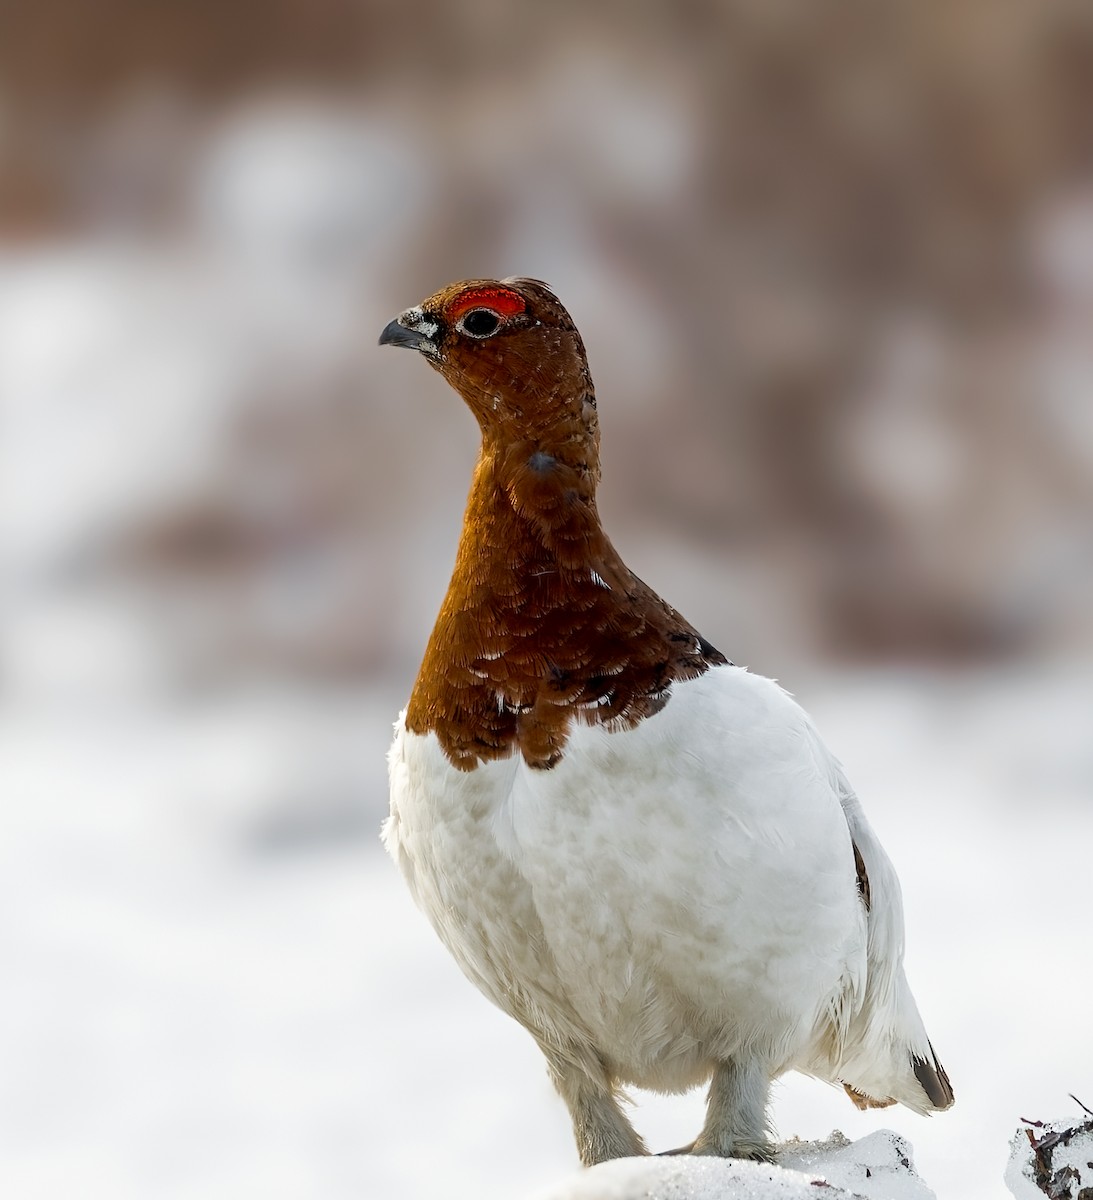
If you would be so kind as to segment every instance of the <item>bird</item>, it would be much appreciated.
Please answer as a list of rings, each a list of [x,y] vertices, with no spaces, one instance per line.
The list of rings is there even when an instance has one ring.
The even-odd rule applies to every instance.
[[[569,1114],[583,1165],[650,1153],[627,1115],[627,1087],[677,1094],[708,1083],[705,1121],[693,1143],[671,1152],[774,1161],[770,1083],[791,1069],[843,1087],[859,1109],[901,1104],[923,1115],[950,1107],[954,1092],[925,1030],[903,969],[904,922],[898,878],[840,764],[797,702],[774,681],[736,665],[625,565],[602,527],[596,503],[600,471],[597,401],[580,333],[561,301],[542,280],[515,277],[455,282],[402,313],[383,328],[379,344],[415,350],[458,392],[478,422],[481,439],[450,582],[389,753],[390,811],[381,836],[418,905],[469,981],[532,1034]]]

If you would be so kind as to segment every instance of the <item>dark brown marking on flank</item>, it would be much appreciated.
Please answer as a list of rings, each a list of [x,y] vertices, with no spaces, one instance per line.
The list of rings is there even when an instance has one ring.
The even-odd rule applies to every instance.
[[[858,845],[852,842],[856,870],[857,884],[864,906],[867,912],[871,910],[871,888],[865,864]]]

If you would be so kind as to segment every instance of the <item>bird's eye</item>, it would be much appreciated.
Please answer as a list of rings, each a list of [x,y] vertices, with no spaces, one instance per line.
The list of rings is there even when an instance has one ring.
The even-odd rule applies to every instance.
[[[458,327],[461,331],[475,338],[487,338],[497,331],[501,322],[499,316],[491,310],[484,308],[476,308],[464,315],[459,322]]]

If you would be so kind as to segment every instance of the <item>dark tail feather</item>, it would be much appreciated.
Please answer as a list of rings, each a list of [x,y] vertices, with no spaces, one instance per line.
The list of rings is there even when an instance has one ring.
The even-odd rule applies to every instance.
[[[947,1074],[930,1045],[932,1063],[917,1057],[912,1058],[914,1073],[933,1106],[939,1111],[947,1109],[954,1103],[954,1094]]]

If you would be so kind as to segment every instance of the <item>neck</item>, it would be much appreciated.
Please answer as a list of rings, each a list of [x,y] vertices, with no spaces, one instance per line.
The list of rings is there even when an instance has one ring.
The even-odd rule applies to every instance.
[[[597,468],[594,445],[575,437],[502,443],[485,435],[467,506],[455,569],[408,706],[406,723],[417,734],[435,730],[450,761],[463,769],[519,750],[531,766],[548,768],[559,760],[572,719],[632,724],[662,707],[673,679],[692,676],[723,659],[687,623],[628,570],[601,529],[595,502]]]

